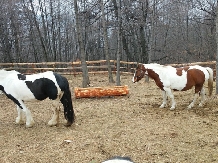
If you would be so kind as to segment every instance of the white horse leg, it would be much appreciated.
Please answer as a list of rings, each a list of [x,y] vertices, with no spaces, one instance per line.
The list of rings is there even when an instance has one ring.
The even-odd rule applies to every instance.
[[[59,110],[60,106],[60,102],[58,102],[55,100],[52,106],[54,109],[53,110],[53,114],[52,118],[48,123],[49,126],[56,126],[58,124],[59,120],[59,112],[60,108]]]
[[[49,126],[56,126],[58,124],[59,120],[59,110],[57,107],[53,109],[53,113],[54,113],[52,117],[52,118],[48,123]]]
[[[25,114],[26,114],[26,127],[32,127],[34,123],[34,121],[31,114],[30,110],[26,107],[22,101],[23,100],[19,100],[19,102],[21,105]]]
[[[159,108],[164,108],[167,104],[167,98],[166,91],[162,91],[163,102]]]
[[[189,104],[188,109],[191,109],[195,104],[196,100],[198,96],[198,93],[195,93],[194,98],[190,105]]]
[[[203,87],[200,93],[201,97],[201,101],[199,105],[199,107],[202,107],[203,106],[206,99],[205,92],[205,91]]]
[[[16,124],[24,124],[25,122],[25,117],[24,112],[17,104],[17,109],[18,115],[16,119]]]
[[[167,95],[171,98],[172,104],[170,110],[174,110],[176,106],[176,103],[174,99],[174,96],[170,88],[164,88],[166,92]]]

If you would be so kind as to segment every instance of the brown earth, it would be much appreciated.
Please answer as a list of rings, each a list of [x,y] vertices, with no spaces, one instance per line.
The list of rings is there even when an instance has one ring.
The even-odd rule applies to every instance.
[[[173,162],[193,163],[208,162],[218,162],[218,99],[214,91],[213,96],[209,98],[207,104],[202,108],[195,107],[191,110],[187,110],[186,108],[193,98],[193,90],[182,92],[174,92],[175,97],[177,104],[176,110],[170,112],[169,108],[160,109],[159,106],[162,101],[161,92],[152,81],[145,83],[143,81],[136,83],[131,82],[132,75],[122,75],[121,78],[122,85],[128,85],[130,90],[130,94],[126,96],[97,98],[87,98],[75,99],[73,91],[73,87],[81,87],[82,76],[68,77],[72,91],[73,101],[76,117],[76,121],[73,126],[68,128],[64,127],[63,111],[61,112],[60,123],[57,127],[49,127],[47,124],[52,115],[51,102],[48,100],[41,102],[26,103],[30,109],[36,123],[33,128],[27,128],[23,125],[15,125],[15,119],[17,114],[15,105],[3,95],[0,95],[0,143],[1,147],[0,158],[0,163],[33,163],[37,162],[41,163],[98,163],[112,156],[130,156],[135,163]],[[102,86],[115,85],[107,83],[108,79],[106,75],[90,75],[91,84],[94,86]]]

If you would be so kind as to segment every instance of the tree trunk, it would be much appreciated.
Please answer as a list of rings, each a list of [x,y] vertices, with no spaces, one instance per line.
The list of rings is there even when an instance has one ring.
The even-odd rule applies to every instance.
[[[120,39],[122,42],[123,50],[125,51],[127,58],[127,60],[131,60],[129,61],[133,60],[133,57],[131,53],[129,52],[128,45],[126,38],[122,29],[121,27],[120,30],[121,34],[120,32],[121,37],[120,35],[121,38]],[[118,14],[119,16],[118,9],[118,8],[116,0],[112,0],[113,6],[114,4],[115,15],[118,20]],[[118,2],[121,3],[121,2],[122,1]],[[120,21],[122,21],[121,18]],[[121,24],[122,26],[122,23]]]
[[[34,20],[35,25],[38,32],[39,36],[43,51],[44,58],[47,63],[49,60],[47,49],[45,44],[44,41],[41,31],[39,25],[37,21],[37,17],[36,19],[37,16],[34,10],[34,8],[32,0],[29,0],[30,2],[32,12]]]
[[[76,21],[76,28],[77,32],[76,32],[79,44],[79,47],[81,55],[82,72],[83,79],[82,86],[83,88],[87,87],[90,83],[89,77],[88,74],[87,64],[85,58],[86,58],[85,54],[84,43],[82,37],[81,29],[82,29],[79,19],[79,15],[78,11],[77,0],[74,0],[74,6]]]
[[[216,53],[216,79],[218,79],[218,63],[217,65],[218,61],[218,7],[217,5],[216,12],[216,42],[217,46]],[[218,94],[218,80],[216,80],[216,94]],[[218,0],[217,0],[217,4],[218,4]]]
[[[18,21],[14,19],[16,19],[14,14],[12,11],[12,14],[10,18],[11,22],[11,27],[13,32],[14,40],[14,45],[16,57],[16,62],[23,62],[24,60],[25,59],[21,57],[20,41],[19,34],[19,25],[15,22]]]
[[[117,68],[116,81],[116,85],[119,86],[121,85],[120,80],[120,65],[121,49],[121,43],[122,31],[121,27],[122,25],[121,16],[120,5],[121,1],[119,0],[118,4],[117,6],[116,0],[113,0],[114,4],[115,7],[116,5],[115,9],[117,9],[117,14],[118,30],[118,44],[117,59]]]
[[[112,72],[110,62],[109,51],[108,42],[107,29],[105,21],[105,16],[104,7],[103,0],[101,0],[101,4],[102,20],[103,28],[104,44],[104,48],[106,60],[107,61],[108,71],[109,82],[112,83],[114,83]]]
[[[146,30],[147,17],[148,13],[149,4],[148,0],[145,1],[147,2],[143,2],[142,5],[143,17],[142,22],[142,26],[141,24],[139,28],[140,36],[140,41],[142,53],[142,62],[145,63],[149,63],[148,45],[148,43],[147,43],[145,34]]]
[[[142,62],[144,63],[148,63],[149,58],[148,55],[148,51],[147,44],[145,38],[145,33],[143,25],[142,27],[141,25],[139,30],[140,32],[140,39],[141,49],[142,55],[141,53],[142,58]]]

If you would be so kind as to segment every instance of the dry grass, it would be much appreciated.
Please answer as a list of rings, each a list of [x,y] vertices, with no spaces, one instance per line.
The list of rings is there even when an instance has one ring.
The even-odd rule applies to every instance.
[[[125,156],[130,156],[136,163],[169,162],[197,163],[202,162],[218,162],[218,124],[217,122],[218,110],[217,106],[218,102],[217,96],[213,95],[202,109],[197,107],[191,110],[187,110],[186,108],[193,97],[193,90],[185,92],[174,92],[177,105],[176,110],[170,112],[169,108],[161,109],[158,108],[162,101],[161,92],[152,81],[148,83],[141,82],[133,84],[131,81],[132,76],[124,75],[121,78],[122,85],[128,85],[131,93],[127,96],[103,98],[87,98],[75,99],[73,94],[73,101],[76,117],[76,122],[71,128],[66,128],[63,124],[64,120],[62,111],[60,125],[56,127],[48,127],[47,123],[51,117],[52,113],[51,104],[49,100],[37,103],[26,103],[31,110],[36,123],[33,128],[27,128],[21,125],[15,125],[16,111],[15,105],[4,96],[0,95],[0,142],[1,146],[0,159],[0,163],[17,163],[24,162],[33,163],[37,162],[48,163],[52,162],[63,163],[98,163],[112,156],[118,155]],[[109,86],[107,76],[99,75],[89,77],[93,86]],[[73,77],[68,78],[72,88],[81,86],[81,76]]]

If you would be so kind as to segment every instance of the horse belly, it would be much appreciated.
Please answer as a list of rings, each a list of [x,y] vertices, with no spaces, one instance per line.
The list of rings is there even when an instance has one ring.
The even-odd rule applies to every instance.
[[[185,79],[181,77],[180,77],[176,79],[173,79],[170,83],[170,88],[174,90],[181,91],[186,87],[187,83],[187,79]]]

